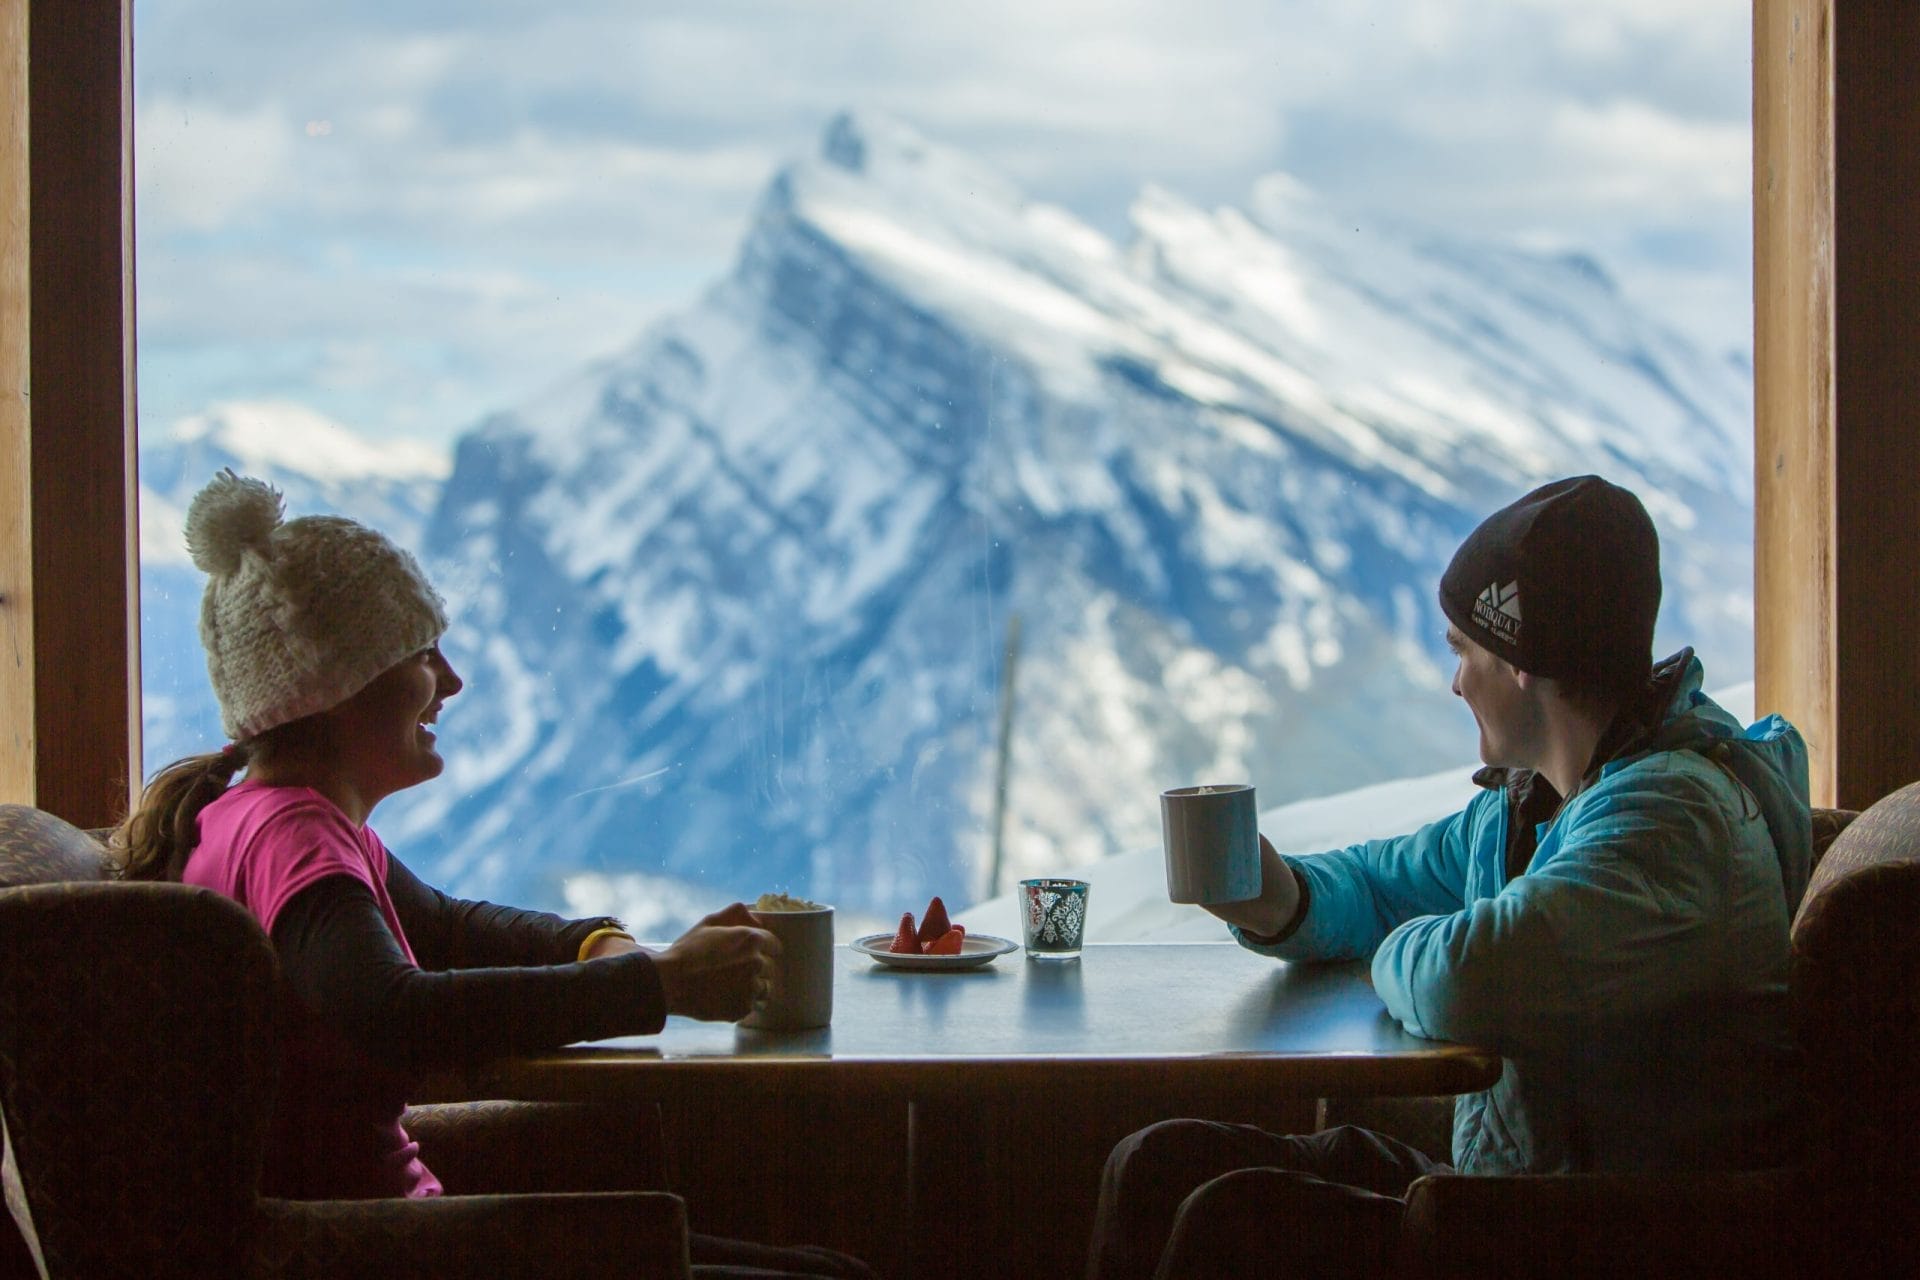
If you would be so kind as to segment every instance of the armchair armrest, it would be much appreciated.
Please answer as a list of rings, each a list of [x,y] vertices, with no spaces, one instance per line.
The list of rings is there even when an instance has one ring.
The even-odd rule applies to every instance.
[[[663,1190],[667,1188],[662,1120],[657,1104],[647,1101],[578,1103],[509,1101],[478,1101],[409,1107],[403,1121],[409,1136],[421,1144],[422,1158],[450,1193],[462,1195],[532,1192],[576,1192]]]
[[[1490,1278],[1552,1275],[1558,1280],[1643,1275],[1670,1277],[1766,1277],[1799,1274],[1796,1249],[1808,1228],[1808,1179],[1796,1170],[1651,1175],[1623,1174],[1489,1176],[1452,1174],[1423,1176],[1411,1185],[1398,1248],[1405,1271],[1421,1276]]]
[[[394,1276],[439,1280],[602,1280],[611,1273],[646,1280],[688,1280],[690,1266],[684,1201],[665,1193],[587,1193],[328,1201],[261,1200],[249,1271],[254,1280],[385,1280]]]

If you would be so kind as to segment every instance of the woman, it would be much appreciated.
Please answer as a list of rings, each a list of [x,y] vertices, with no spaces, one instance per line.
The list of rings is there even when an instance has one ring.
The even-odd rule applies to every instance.
[[[432,725],[463,683],[438,647],[447,623],[443,603],[412,557],[376,532],[342,517],[308,517],[283,523],[280,495],[262,482],[223,472],[189,506],[187,547],[208,578],[199,630],[230,746],[165,768],[113,841],[126,879],[174,879],[215,889],[243,903],[267,930],[296,999],[262,1188],[271,1195],[308,1198],[440,1195],[443,1188],[400,1123],[410,1085],[424,1071],[609,1036],[658,1032],[669,1012],[712,1021],[741,1018],[765,986],[778,944],[738,902],[706,918],[662,952],[645,951],[611,918],[581,920],[450,898],[420,882],[381,842],[366,821],[383,798],[436,777],[444,767]],[[819,1250],[778,1250],[694,1236],[695,1274],[736,1275],[725,1263],[752,1264],[750,1274],[870,1276],[861,1263]]]

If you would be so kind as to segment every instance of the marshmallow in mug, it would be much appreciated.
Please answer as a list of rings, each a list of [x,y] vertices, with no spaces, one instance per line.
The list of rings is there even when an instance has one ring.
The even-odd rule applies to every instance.
[[[801,898],[794,897],[782,892],[768,892],[760,895],[751,908],[755,911],[768,912],[783,912],[816,911],[827,909],[823,905]]]

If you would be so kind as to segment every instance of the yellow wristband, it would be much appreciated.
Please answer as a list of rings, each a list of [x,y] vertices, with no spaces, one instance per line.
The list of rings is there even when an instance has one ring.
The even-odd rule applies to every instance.
[[[599,940],[606,937],[622,938],[630,942],[636,941],[631,934],[620,928],[602,927],[588,934],[579,948],[578,960],[584,962],[590,958],[589,953]]]

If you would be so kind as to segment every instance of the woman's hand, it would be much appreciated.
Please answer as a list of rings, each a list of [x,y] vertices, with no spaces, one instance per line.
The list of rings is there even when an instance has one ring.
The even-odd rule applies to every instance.
[[[757,996],[764,995],[772,979],[774,959],[781,947],[771,933],[757,926],[745,905],[736,902],[702,919],[665,950],[655,955],[655,967],[662,982],[668,1012],[702,1020],[735,1021],[749,1013]]]

